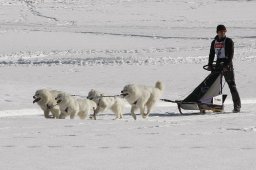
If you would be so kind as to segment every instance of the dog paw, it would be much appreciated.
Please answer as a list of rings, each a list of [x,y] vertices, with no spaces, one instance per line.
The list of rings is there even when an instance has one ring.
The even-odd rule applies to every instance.
[[[143,115],[142,113],[142,116],[144,119],[148,117],[148,114],[144,113]]]

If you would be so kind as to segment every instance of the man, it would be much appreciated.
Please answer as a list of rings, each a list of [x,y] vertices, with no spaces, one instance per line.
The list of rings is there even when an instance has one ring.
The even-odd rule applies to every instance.
[[[241,104],[240,98],[236,86],[234,75],[233,63],[232,61],[234,53],[234,44],[231,38],[226,37],[226,35],[225,35],[227,31],[225,26],[223,25],[218,25],[217,28],[217,34],[214,40],[212,41],[210,50],[208,66],[208,70],[212,71],[212,66],[214,59],[215,55],[217,56],[216,65],[217,68],[223,68],[223,75],[229,87],[232,96],[234,107],[233,112],[236,113],[240,112]]]

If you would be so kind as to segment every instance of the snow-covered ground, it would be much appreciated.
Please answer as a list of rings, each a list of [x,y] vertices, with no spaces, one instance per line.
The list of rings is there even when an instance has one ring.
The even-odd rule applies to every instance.
[[[60,169],[109,169],[113,170],[126,169],[162,169],[225,169],[229,170],[240,169],[252,170],[256,168],[255,158],[256,148],[256,77],[255,73],[256,61],[256,1],[239,0],[235,1],[207,0],[183,0],[179,1],[161,0],[92,0],[88,1],[76,0],[0,0],[0,150],[0,168],[9,170],[26,169],[26,170],[45,169],[55,170]],[[46,88],[57,89],[73,94],[86,96],[89,90],[93,88],[104,92],[109,95],[119,94],[125,84],[132,83],[144,84],[152,87],[157,80],[161,80],[165,85],[163,98],[176,99],[183,99],[209,74],[201,68],[207,63],[210,43],[215,34],[217,24],[225,24],[228,30],[227,35],[235,41],[235,53],[234,62],[237,86],[242,100],[242,112],[237,114],[230,113],[232,109],[232,102],[227,84],[223,91],[229,95],[225,106],[226,114],[219,114],[209,113],[202,115],[188,114],[184,116],[179,115],[177,107],[173,104],[159,101],[153,112],[147,119],[142,119],[140,115],[135,122],[129,113],[129,105],[126,106],[124,119],[113,121],[114,115],[110,112],[101,114],[97,120],[53,120],[45,119],[42,112],[36,104],[32,104],[32,97],[37,89]]]

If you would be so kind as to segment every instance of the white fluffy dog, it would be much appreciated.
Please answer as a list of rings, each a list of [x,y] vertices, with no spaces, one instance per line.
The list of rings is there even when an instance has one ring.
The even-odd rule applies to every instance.
[[[80,118],[81,119],[85,119],[89,113],[94,111],[96,108],[96,103],[93,101],[86,99],[76,99],[76,98],[65,93],[60,93],[55,99],[60,108],[61,113],[59,117],[60,119],[64,119],[68,116],[70,116],[70,119],[74,119],[74,118],[77,114]]]
[[[60,92],[60,91],[44,89],[41,89],[36,91],[34,97],[33,95],[34,100],[33,103],[37,103],[41,108],[44,112],[45,119],[46,118],[59,118],[60,111],[59,106],[56,106],[56,102],[55,99]],[[49,115],[50,111],[52,114],[53,115]]]
[[[123,99],[119,97],[104,97],[104,94],[93,89],[88,93],[88,97],[87,98],[96,102],[97,103],[97,107],[94,114],[94,119],[96,119],[96,115],[100,112],[104,112],[108,110],[110,110],[114,113],[116,117],[115,119],[120,119],[123,117],[124,107],[125,104]]]
[[[134,119],[136,120],[136,116],[135,111],[138,109],[140,109],[140,113],[144,119],[145,118],[150,114],[152,108],[155,104],[157,100],[161,97],[163,90],[163,84],[159,81],[157,81],[155,85],[155,87],[149,87],[140,85],[130,84],[125,86],[121,92],[121,94],[128,102],[132,106],[131,109],[131,113]],[[147,108],[147,112],[145,112],[146,110]]]

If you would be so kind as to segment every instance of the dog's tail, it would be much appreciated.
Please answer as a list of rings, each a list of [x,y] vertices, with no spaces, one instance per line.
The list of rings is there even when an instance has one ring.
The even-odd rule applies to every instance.
[[[157,81],[155,85],[155,88],[157,88],[162,91],[164,88],[163,83],[161,81]]]

